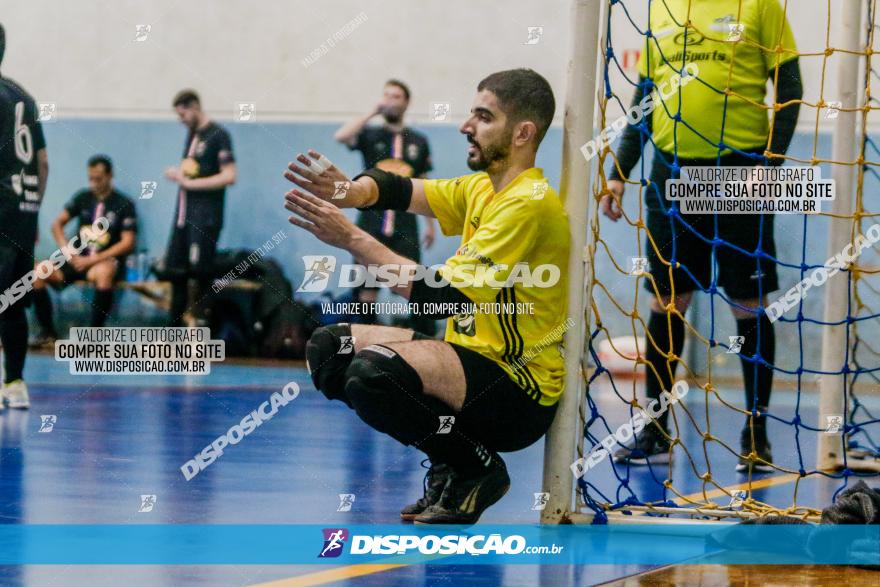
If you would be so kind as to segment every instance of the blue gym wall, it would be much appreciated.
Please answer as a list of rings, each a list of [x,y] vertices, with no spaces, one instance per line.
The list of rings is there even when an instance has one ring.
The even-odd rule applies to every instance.
[[[45,124],[50,161],[50,177],[40,219],[41,235],[40,254],[47,255],[56,247],[48,227],[70,195],[86,185],[86,160],[95,153],[107,153],[114,161],[116,186],[133,198],[139,197],[141,181],[158,181],[159,187],[153,198],[136,200],[141,228],[138,247],[146,249],[149,256],[158,257],[164,253],[172,221],[177,190],[163,175],[165,167],[179,163],[185,137],[185,129],[180,123],[159,121],[69,120]],[[231,132],[238,171],[237,183],[227,191],[224,229],[219,242],[221,248],[256,249],[281,229],[289,236],[271,252],[297,288],[303,275],[302,255],[340,253],[287,222],[289,214],[283,207],[283,194],[293,186],[281,176],[287,164],[299,152],[315,147],[352,176],[363,168],[360,154],[336,143],[332,137],[339,125],[335,123],[242,123],[220,122]],[[470,172],[464,163],[466,142],[455,126],[423,127],[430,140],[434,165],[433,177],[452,177]],[[554,185],[559,184],[561,129],[551,129],[538,161]],[[457,246],[457,238],[442,238],[438,226],[437,233],[441,237],[423,259],[429,263],[439,263],[449,257]]]
[[[50,179],[41,214],[41,241],[37,250],[44,256],[54,249],[48,225],[72,193],[86,185],[85,162],[92,153],[108,153],[115,163],[117,187],[133,197],[140,195],[140,181],[157,180],[160,186],[152,199],[136,200],[141,226],[138,246],[155,258],[164,253],[174,210],[176,190],[163,176],[164,167],[178,163],[186,130],[177,122],[72,119],[45,124],[50,158]],[[352,176],[362,168],[359,154],[335,143],[332,136],[339,123],[223,123],[232,135],[238,168],[238,182],[228,191],[224,230],[219,243],[222,248],[256,249],[281,229],[288,235],[269,255],[281,264],[295,289],[301,282],[304,269],[302,255],[336,254],[341,263],[350,259],[287,222],[288,212],[282,208],[283,195],[290,185],[281,175],[289,161],[299,152],[311,147],[319,150]],[[776,238],[779,258],[788,263],[800,264],[804,245],[807,264],[821,265],[828,256],[826,249],[827,219],[810,216],[805,233],[802,216],[776,216]],[[465,141],[454,125],[427,125],[420,128],[429,138],[435,168],[432,177],[449,177],[470,172],[464,164]],[[806,321],[800,333],[797,324],[776,323],[781,343],[777,363],[787,369],[797,369],[802,345],[805,363],[817,366],[821,329]],[[626,265],[636,253],[634,229],[622,222],[613,223],[602,221],[602,234],[619,263]],[[597,256],[596,272],[625,308],[634,304],[633,279],[616,271],[605,254]],[[552,127],[537,159],[554,186],[558,187],[561,159],[561,129]],[[631,333],[630,320],[621,314],[600,294],[596,301],[603,321],[616,335]],[[162,318],[148,305],[128,294],[122,298],[124,321],[156,321]],[[716,298],[715,339],[726,343],[728,336],[735,334],[735,325],[723,302]],[[423,259],[430,264],[443,262],[456,249],[459,239],[441,237]],[[66,310],[80,314],[89,311],[84,293],[69,289],[61,298]],[[689,317],[706,336],[711,327],[708,299],[703,295],[699,307]],[[821,319],[824,294],[819,290],[804,299],[804,313],[807,318]],[[809,159],[813,146],[813,135],[798,134],[788,154]],[[780,268],[781,293],[800,280],[798,269]],[[727,355],[713,358],[717,370],[735,372],[739,366]],[[827,157],[830,152],[830,135],[819,135],[816,157]],[[624,203],[631,218],[637,215],[635,191],[630,189]],[[865,194],[868,210],[876,196],[876,181],[867,179]],[[639,294],[639,312],[647,317],[647,296]],[[864,255],[862,262],[876,266],[877,252]],[[690,357],[699,364],[705,347],[698,345],[698,354]],[[830,169],[823,165],[823,177],[829,177]],[[302,296],[305,301],[315,300],[315,294]],[[867,323],[861,333],[869,335]],[[382,299],[393,299],[387,292]]]

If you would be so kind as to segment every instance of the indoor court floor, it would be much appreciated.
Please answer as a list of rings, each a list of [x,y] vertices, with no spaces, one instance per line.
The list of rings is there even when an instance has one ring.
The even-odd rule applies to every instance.
[[[31,354],[26,372],[32,396],[31,411],[5,410],[0,417],[0,524],[397,524],[399,508],[421,494],[424,471],[419,453],[369,429],[340,402],[328,402],[315,391],[302,364],[214,364],[209,377],[147,376],[73,376],[49,354]],[[671,585],[671,572],[695,577],[678,584],[724,584],[695,578],[751,572],[743,567],[668,567],[659,569],[629,565],[594,565],[582,567],[519,565],[448,565],[272,566],[244,565],[186,566],[56,566],[0,567],[0,585],[94,586],[113,585],[263,585],[283,586],[346,583],[357,585],[594,585],[615,581],[615,585]],[[535,524],[539,513],[532,510],[534,492],[540,491],[543,442],[505,456],[513,481],[508,495],[486,512],[480,522]],[[189,482],[181,475],[180,466],[292,380],[303,389],[298,397]],[[795,476],[775,473],[754,478],[755,499],[781,506],[792,503]],[[820,508],[826,506],[843,481],[812,475],[800,483],[797,504]],[[735,457],[716,445],[710,449],[714,477],[724,486],[732,488],[748,480],[734,471]],[[783,466],[798,468],[794,435],[781,423],[770,429],[776,461]],[[642,499],[661,499],[662,490],[649,470],[633,468],[630,484]],[[686,473],[687,459],[675,458],[675,487],[696,497],[703,490],[700,480]],[[712,431],[734,447],[739,442],[740,415],[712,420]],[[774,397],[774,407],[783,418],[793,414],[796,394],[780,389]],[[613,410],[618,402],[600,388],[595,395],[614,427],[626,416]],[[800,430],[801,451],[808,469],[814,460],[815,434]],[[591,481],[612,497],[616,485],[603,467]],[[703,454],[700,439],[689,426],[681,437],[695,456]],[[812,396],[801,397],[801,416],[811,423],[816,415]],[[357,496],[350,512],[337,512],[340,492]],[[847,569],[850,586],[878,574]],[[138,512],[144,493],[157,496],[153,512]],[[51,433],[40,433],[41,415],[57,416]],[[693,390],[685,402],[696,407],[701,400]],[[844,569],[822,567],[815,572],[835,571],[838,584]],[[725,390],[733,403],[741,402],[736,390]],[[773,571],[751,566],[756,573]],[[805,579],[798,584],[821,584]]]

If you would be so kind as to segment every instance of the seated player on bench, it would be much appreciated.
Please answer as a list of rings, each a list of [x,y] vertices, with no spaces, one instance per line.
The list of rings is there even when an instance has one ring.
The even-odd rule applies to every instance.
[[[285,207],[296,215],[289,220],[326,243],[347,250],[362,265],[380,265],[403,277],[419,270],[430,273],[424,280],[401,280],[392,289],[425,310],[430,304],[455,303],[461,311],[433,315],[448,319],[444,340],[428,340],[408,329],[374,325],[338,324],[317,329],[307,344],[307,359],[314,384],[328,398],[345,402],[368,425],[426,453],[431,461],[423,497],[401,511],[402,518],[420,523],[475,523],[484,510],[504,496],[511,482],[499,453],[524,449],[542,437],[551,424],[564,383],[564,363],[560,352],[561,326],[566,320],[566,276],[570,239],[568,221],[561,202],[535,163],[536,152],[553,118],[555,103],[549,83],[533,70],[519,69],[494,73],[480,82],[470,115],[459,129],[468,139],[467,165],[477,173],[447,180],[407,178],[371,168],[350,182],[344,199],[333,199],[336,183],[349,180],[322,155],[314,151],[299,156],[284,175],[299,187],[287,193]],[[438,219],[445,235],[461,235],[461,247],[440,269],[425,268],[394,252],[353,224],[337,207],[406,211]],[[557,284],[542,288],[511,279],[515,264],[524,263],[533,271],[539,264],[559,269]],[[473,312],[473,303],[533,303],[533,314]],[[495,287],[474,278],[483,270],[494,271]],[[354,352],[339,353],[354,339]]]
[[[113,188],[113,168],[111,160],[103,155],[95,155],[87,161],[89,188],[81,190],[73,196],[52,224],[52,234],[59,248],[67,246],[68,241],[63,228],[74,218],[78,220],[78,234],[83,236],[83,229],[92,229],[96,221],[102,217],[106,219],[108,230],[98,239],[57,269],[52,268],[48,278],[35,280],[33,296],[35,311],[40,330],[32,346],[43,346],[53,343],[58,336],[54,325],[52,303],[45,285],[61,289],[76,281],[87,281],[95,287],[91,315],[91,326],[99,327],[104,325],[111,309],[115,283],[124,276],[126,256],[135,250],[137,223],[136,212],[133,200]],[[43,269],[44,274],[51,270]],[[42,261],[47,264],[52,267],[50,262]]]

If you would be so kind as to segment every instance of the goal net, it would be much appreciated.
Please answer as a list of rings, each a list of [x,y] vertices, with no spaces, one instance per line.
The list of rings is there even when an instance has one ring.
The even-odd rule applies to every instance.
[[[877,0],[730,2],[699,0],[609,0],[603,8],[596,104],[595,141],[582,151],[592,169],[585,314],[587,343],[582,361],[586,393],[571,412],[559,417],[577,418],[579,434],[569,479],[576,474],[570,519],[602,523],[618,519],[715,518],[791,515],[816,520],[822,507],[861,476],[876,476],[880,470],[880,267],[880,128],[879,101],[872,94],[872,85],[880,79],[880,66],[876,65]],[[676,138],[698,127],[688,117],[719,116],[727,129],[740,125],[731,101],[745,101],[772,121],[781,108],[774,83],[785,52],[781,31],[756,31],[764,23],[748,19],[747,5],[779,3],[793,32],[804,89],[795,137],[785,153],[772,152],[772,129],[763,155],[784,160],[784,166],[815,169],[817,178],[834,179],[835,200],[822,202],[820,212],[775,214],[775,254],[761,240],[756,250],[739,250],[749,264],[762,257],[776,265],[779,289],[766,293],[765,312],[775,312],[776,357],[769,363],[758,348],[752,356],[740,354],[732,299],[717,282],[719,251],[738,247],[718,234],[698,237],[713,253],[710,283],[698,285],[684,319],[687,344],[679,355],[672,351],[669,337],[652,338],[647,331],[651,297],[659,292],[645,265],[646,250],[652,247],[662,266],[650,271],[692,270],[681,261],[685,233],[697,234],[692,214],[666,210],[679,228],[668,235],[653,235],[647,224],[646,196],[651,188],[651,163],[657,146],[652,133],[641,123],[642,158],[627,176],[622,218],[614,223],[604,216],[598,202],[606,193],[624,125],[639,122],[630,105],[639,81],[639,59],[661,60],[680,71],[678,86],[692,83],[725,96],[725,107],[711,113],[685,101],[695,94],[682,87],[655,96],[654,131],[659,117],[668,117]],[[677,363],[676,389],[667,389],[668,429],[670,463],[640,466],[614,460],[610,453],[631,442],[636,432],[657,415],[645,394],[645,378],[654,376],[644,356],[650,344],[666,357],[667,367]],[[740,431],[756,413],[746,410],[741,362],[773,368],[773,392],[766,415],[773,457],[770,473],[734,471],[741,458],[756,463],[753,447],[740,447]],[[755,47],[779,58],[769,74],[765,102],[752,101],[738,85],[738,60]],[[730,72],[723,84],[699,72],[700,59],[722,59]],[[672,55],[662,53],[662,37],[673,35],[681,48]],[[696,11],[713,12],[709,27],[697,25]],[[719,156],[730,151],[720,142],[715,145]],[[665,312],[674,317],[678,311],[670,304]]]

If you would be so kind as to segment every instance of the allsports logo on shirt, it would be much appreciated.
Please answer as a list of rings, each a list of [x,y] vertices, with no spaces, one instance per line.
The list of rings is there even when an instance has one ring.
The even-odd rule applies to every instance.
[[[523,262],[512,265],[500,264],[488,265],[480,263],[461,263],[453,265],[438,265],[432,266],[389,264],[377,265],[341,264],[335,286],[346,288],[366,286],[383,288],[402,287],[417,281],[423,281],[430,287],[439,288],[451,285],[458,288],[467,287],[481,287],[502,288],[517,285],[524,287],[551,288],[557,284],[561,276],[560,268],[553,264],[540,264],[532,268],[528,263]],[[331,255],[304,256],[305,276],[297,292],[317,293],[326,290],[337,268],[336,258]]]

